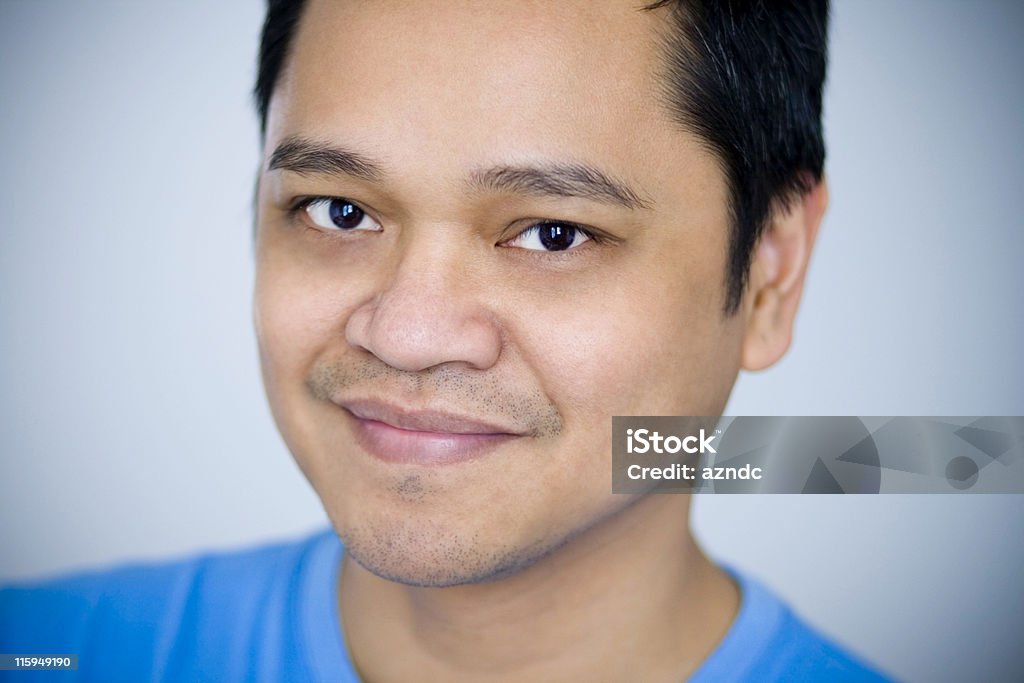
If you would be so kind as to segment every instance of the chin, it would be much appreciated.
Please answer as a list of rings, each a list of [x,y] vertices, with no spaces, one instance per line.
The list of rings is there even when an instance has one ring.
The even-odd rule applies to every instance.
[[[522,571],[549,553],[560,544],[540,541],[517,545],[498,539],[488,542],[471,532],[462,532],[425,523],[419,523],[341,528],[339,532],[347,554],[363,568],[381,578],[406,585],[421,587],[449,587],[495,581]]]

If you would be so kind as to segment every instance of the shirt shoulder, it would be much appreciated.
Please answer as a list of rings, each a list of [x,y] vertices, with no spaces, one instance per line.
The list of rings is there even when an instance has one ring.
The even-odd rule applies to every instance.
[[[327,585],[341,549],[332,533],[323,532],[292,542],[271,544],[233,552],[203,554],[160,563],[138,563],[101,571],[82,572],[53,579],[8,586],[0,590],[0,652],[79,654],[78,677],[90,680],[299,680],[309,677],[309,653],[303,650],[304,628],[309,617],[303,609],[311,573]]]
[[[881,683],[891,680],[852,653],[828,638],[806,623],[765,586],[739,571],[729,568],[729,572],[740,586],[742,596],[740,610],[731,628],[717,648],[692,677],[690,683],[719,682],[729,681],[735,683],[758,682],[816,683],[823,680],[832,683]]]

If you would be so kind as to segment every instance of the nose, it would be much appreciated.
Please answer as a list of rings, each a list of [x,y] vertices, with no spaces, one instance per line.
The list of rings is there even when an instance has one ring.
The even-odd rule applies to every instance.
[[[344,328],[348,344],[364,349],[391,367],[410,372],[421,371],[448,363],[460,363],[475,369],[488,369],[498,360],[502,345],[502,333],[492,311],[482,302],[478,278],[468,277],[470,255],[451,249],[409,246],[390,274],[370,296],[352,312]]]

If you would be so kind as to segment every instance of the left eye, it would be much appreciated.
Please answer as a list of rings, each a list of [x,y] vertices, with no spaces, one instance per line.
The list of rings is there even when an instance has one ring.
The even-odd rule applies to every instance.
[[[594,238],[582,228],[568,223],[552,222],[544,222],[532,226],[504,244],[509,246],[538,251],[545,251],[552,252],[570,250]]]
[[[312,200],[305,205],[304,210],[313,224],[326,230],[352,231],[356,230],[379,231],[383,228],[374,220],[358,205],[344,198],[333,198],[325,197]]]

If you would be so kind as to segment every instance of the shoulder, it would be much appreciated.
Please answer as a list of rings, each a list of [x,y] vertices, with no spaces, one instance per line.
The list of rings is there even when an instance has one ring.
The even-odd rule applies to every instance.
[[[76,653],[93,662],[117,660],[122,671],[172,674],[177,661],[203,661],[204,653],[243,654],[257,639],[257,632],[271,624],[280,629],[294,609],[295,587],[307,565],[331,561],[333,533],[323,532],[295,541],[271,544],[232,552],[210,553],[156,563],[135,563],[100,571],[81,572],[42,581],[25,582],[0,588],[0,652],[25,652]]]
[[[825,636],[800,618],[769,589],[750,577],[734,569],[728,569],[742,591],[740,611],[726,636],[693,678],[694,683],[701,681],[767,682],[772,681],[850,683],[875,683],[889,680],[854,654]]]
[[[881,682],[889,680],[851,652],[828,638],[806,623],[787,607],[783,605],[783,616],[778,630],[767,648],[769,657],[772,661],[771,668],[777,672],[780,680],[803,681],[866,682]]]

